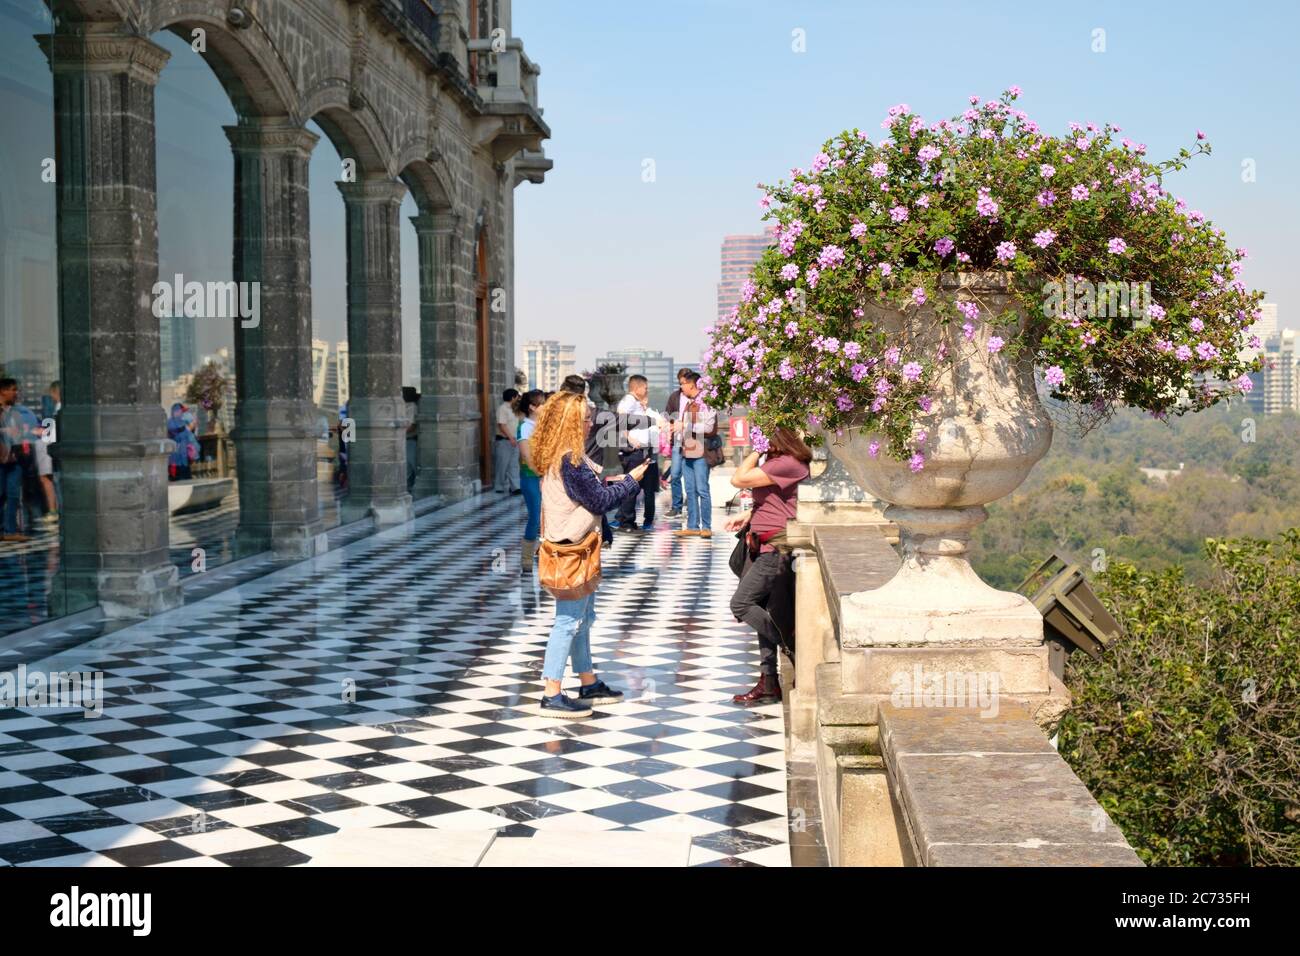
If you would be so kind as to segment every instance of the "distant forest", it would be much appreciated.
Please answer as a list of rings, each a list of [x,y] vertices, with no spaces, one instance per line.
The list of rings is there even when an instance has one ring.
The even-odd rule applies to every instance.
[[[1149,571],[1180,564],[1190,581],[1206,580],[1211,572],[1202,550],[1204,538],[1245,536],[1272,538],[1283,529],[1300,527],[1300,414],[1260,415],[1239,402],[1162,422],[1128,409],[1082,436],[1068,424],[1058,424],[1052,449],[1017,492],[989,506],[990,519],[977,529],[972,545],[972,562],[981,575],[996,587],[1012,589],[1056,549],[1081,563],[1090,576],[1102,562],[1127,561]],[[1141,467],[1175,470],[1184,469],[1162,481],[1143,474]]]

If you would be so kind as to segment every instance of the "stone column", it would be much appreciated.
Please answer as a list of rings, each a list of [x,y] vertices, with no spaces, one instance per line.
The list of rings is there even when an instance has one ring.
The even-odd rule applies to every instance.
[[[151,41],[85,26],[87,33],[40,38],[53,70],[57,188],[58,294],[64,393],[59,428],[63,491],[62,556],[66,587],[53,589],[53,613],[70,613],[97,602],[110,617],[148,615],[181,604],[178,574],[168,555],[167,456],[172,449],[160,400],[159,318],[153,314],[153,288],[158,279],[154,107],[154,87],[169,54]]]
[[[412,499],[406,488],[405,451],[405,407],[401,393],[402,374],[399,257],[399,210],[406,186],[395,180],[367,180],[338,184],[346,205],[349,363],[350,391],[347,410],[355,425],[354,440],[349,449],[349,493],[343,510],[350,521],[370,513],[380,527],[400,523],[412,517]]]
[[[256,291],[257,314],[236,320],[235,339],[238,397],[236,430],[240,509],[237,549],[241,555],[270,551],[286,559],[310,557],[322,546],[316,473],[317,412],[312,394],[311,355],[312,330],[308,188],[309,156],[319,137],[283,118],[270,120],[253,119],[225,129],[233,149],[235,206],[234,279]]]
[[[449,213],[425,213],[412,217],[419,243],[421,340],[421,399],[418,413],[419,429],[418,449],[420,468],[415,489],[416,497],[437,496],[454,501],[472,493],[472,477],[466,469],[477,462],[477,448],[466,448],[466,434],[473,440],[478,417],[473,377],[467,377],[463,354],[473,349],[473,328],[457,318],[454,272],[459,218]]]

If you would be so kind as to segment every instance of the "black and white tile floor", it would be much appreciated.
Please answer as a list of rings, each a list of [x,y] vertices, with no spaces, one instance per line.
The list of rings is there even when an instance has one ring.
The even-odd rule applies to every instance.
[[[80,710],[0,708],[0,862],[12,865],[291,865],[308,862],[325,835],[358,828],[418,827],[499,832],[501,838],[604,830],[688,835],[691,865],[789,865],[781,707],[734,708],[729,696],[753,683],[757,654],[752,636],[727,610],[734,580],[725,564],[733,538],[675,540],[667,525],[647,536],[620,535],[607,555],[592,643],[599,673],[630,698],[584,722],[558,722],[531,714],[554,603],[516,571],[522,501],[490,495],[473,505],[439,511],[314,560],[27,664],[29,669],[104,672],[104,716],[87,719]]]

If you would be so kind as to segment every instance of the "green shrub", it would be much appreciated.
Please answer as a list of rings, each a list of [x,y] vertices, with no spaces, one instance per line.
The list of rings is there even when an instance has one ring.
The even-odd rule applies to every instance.
[[[1059,750],[1146,862],[1153,865],[1300,865],[1300,529],[1291,529],[1275,540],[1206,538],[1204,551],[1213,573],[1206,584],[1189,584],[1178,567],[1147,574],[1126,563],[1114,562],[1100,580],[1102,596],[1125,631],[1099,661],[1074,653],[1065,675],[1075,703],[1060,725]]]

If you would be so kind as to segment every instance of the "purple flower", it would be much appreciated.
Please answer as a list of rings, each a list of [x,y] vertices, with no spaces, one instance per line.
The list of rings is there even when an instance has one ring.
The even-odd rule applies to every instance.
[[[792,338],[798,335],[799,331],[799,327],[797,322],[792,320],[786,323],[784,330],[785,333],[788,338]]]
[[[892,221],[896,223],[900,223],[906,221],[909,217],[908,211],[904,206],[896,205],[889,210],[889,214]]]
[[[909,459],[909,468],[913,473],[917,473],[923,469],[925,462],[925,456],[919,451],[913,454]]]
[[[1082,184],[1078,184],[1071,188],[1071,199],[1078,201],[1089,199],[1090,192],[1088,188]]]
[[[973,324],[969,322],[963,324],[962,329],[964,338],[968,341],[973,339],[975,332]]]
[[[991,198],[987,187],[979,187],[976,208],[978,214],[982,217],[996,217],[999,209],[998,203]]]
[[[923,164],[927,164],[938,157],[941,153],[941,149],[937,146],[933,144],[928,144],[917,151],[917,158]]]
[[[1036,200],[1041,207],[1048,207],[1054,204],[1057,196],[1051,189],[1041,191],[1036,197]]]
[[[881,263],[879,267],[881,274],[885,276],[889,276],[892,272],[892,265],[888,263]]]
[[[828,244],[821,249],[818,256],[818,264],[823,269],[829,269],[834,268],[843,263],[845,256],[844,250],[839,246],[832,244]]]
[[[898,364],[901,354],[900,348],[896,346],[892,346],[885,350],[884,357],[888,364]]]
[[[1199,332],[1203,330],[1204,326],[1204,322],[1199,317],[1195,317],[1190,321],[1189,325],[1192,331]]]
[[[1190,347],[1184,344],[1177,347],[1175,351],[1175,355],[1179,361],[1186,362],[1192,357],[1192,351]]]
[[[1243,394],[1251,392],[1253,389],[1253,382],[1248,374],[1243,374],[1235,381],[1238,388]]]
[[[930,413],[933,401],[931,396],[923,395],[918,400],[918,406],[926,413]]]
[[[878,457],[880,446],[879,441],[873,440],[868,444],[868,452],[871,457],[874,458]]]
[[[847,412],[852,410],[854,406],[853,400],[846,394],[842,393],[836,397],[836,405],[838,410],[842,412]]]
[[[788,381],[794,378],[796,373],[787,357],[781,361],[778,372],[782,380]]]
[[[878,161],[869,167],[869,171],[872,176],[877,179],[884,178],[888,172],[888,165],[882,161]]]
[[[922,373],[922,366],[918,363],[913,361],[905,364],[902,369],[903,378],[909,381],[915,381],[919,379]]]
[[[792,281],[796,279],[800,271],[798,266],[794,263],[787,263],[780,269],[780,275],[783,280],[788,281]]]
[[[860,382],[865,378],[869,371],[868,367],[864,364],[858,363],[851,366],[850,371],[850,375],[855,382]]]
[[[769,449],[769,443],[767,438],[759,427],[755,425],[750,427],[750,443],[755,451],[761,454],[766,453]]]
[[[883,378],[878,379],[875,386],[876,393],[881,396],[886,396],[891,392],[893,387],[887,378]]]
[[[1005,344],[1003,339],[998,336],[993,336],[989,338],[987,345],[988,352],[991,354],[995,354],[1001,351]]]
[[[945,237],[938,240],[934,243],[934,249],[941,257],[945,257],[951,253],[955,246],[954,241],[950,238]]]
[[[1063,371],[1059,366],[1053,365],[1048,368],[1045,373],[1045,379],[1048,385],[1055,387],[1059,386],[1065,382],[1065,375]]]
[[[916,305],[924,305],[927,300],[926,294],[923,288],[917,287],[912,290],[912,297]]]
[[[1196,353],[1201,360],[1208,361],[1219,357],[1219,350],[1213,345],[1207,341],[1200,341],[1196,347]]]
[[[1013,260],[1017,251],[1015,243],[1011,241],[1005,241],[998,244],[996,248],[996,257],[999,262],[1003,262]]]
[[[859,239],[866,234],[867,230],[866,224],[861,222],[855,222],[850,229],[850,233],[853,238]]]
[[[1146,316],[1151,319],[1160,319],[1164,317],[1166,313],[1163,307],[1154,303],[1150,303],[1147,307],[1146,312]]]
[[[849,341],[844,343],[843,348],[843,354],[848,360],[852,361],[857,359],[861,351],[861,345],[854,341]]]
[[[1045,179],[1050,179],[1056,172],[1055,168],[1049,164],[1040,164],[1040,176]]]
[[[1125,252],[1127,248],[1126,242],[1122,238],[1114,237],[1108,241],[1107,247],[1109,252],[1113,254],[1121,254]]]
[[[1045,229],[1036,233],[1033,238],[1033,243],[1040,248],[1047,248],[1055,239],[1057,235],[1052,229]]]
[[[961,300],[956,303],[957,310],[962,313],[965,317],[973,322],[979,318],[979,308],[975,302],[968,300]]]

